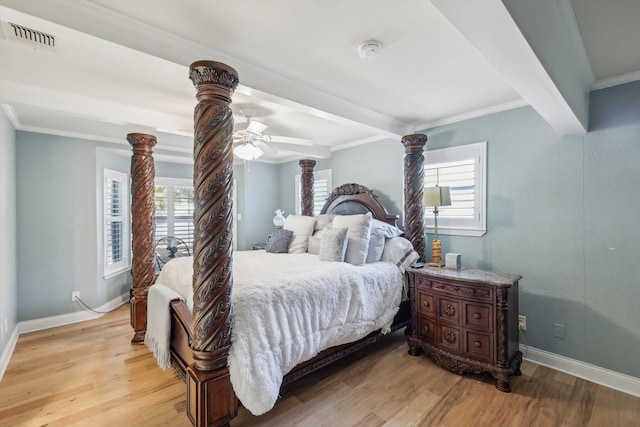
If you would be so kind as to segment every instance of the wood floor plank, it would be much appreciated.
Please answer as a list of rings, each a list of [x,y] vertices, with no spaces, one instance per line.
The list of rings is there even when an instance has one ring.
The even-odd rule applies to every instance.
[[[424,356],[409,356],[403,332],[396,332],[377,343],[337,363],[300,380],[284,390],[274,409],[258,418],[241,407],[231,427],[373,427],[472,426],[511,427],[516,426],[618,427],[637,426],[640,419],[640,399],[525,361],[522,367],[523,376],[511,378],[512,393],[501,393],[495,389],[495,381],[487,375],[457,375],[441,368]],[[191,425],[186,414],[186,386],[172,370],[162,371],[146,346],[131,345],[132,330],[129,321],[129,307],[125,306],[96,320],[21,335],[0,386],[0,426],[50,426],[182,427]]]

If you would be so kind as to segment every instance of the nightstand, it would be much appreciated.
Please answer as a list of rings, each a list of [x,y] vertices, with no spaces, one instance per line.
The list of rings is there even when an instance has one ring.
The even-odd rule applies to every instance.
[[[409,354],[416,356],[424,351],[440,366],[460,374],[488,372],[497,380],[495,387],[504,392],[510,392],[509,377],[521,375],[522,354],[519,350],[518,323],[518,282],[522,275],[496,273],[482,270],[434,268],[426,266],[420,269],[408,268],[411,311],[411,330],[408,336]]]

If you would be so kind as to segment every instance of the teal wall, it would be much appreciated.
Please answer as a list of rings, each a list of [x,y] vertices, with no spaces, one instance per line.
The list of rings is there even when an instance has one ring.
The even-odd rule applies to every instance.
[[[234,168],[234,178],[237,182],[238,212],[240,216],[238,223],[238,250],[251,250],[251,244],[266,242],[266,236],[272,232],[274,227],[272,221],[275,214],[275,210],[279,208],[279,196],[280,188],[278,184],[278,166],[273,164],[256,162],[247,162]]]
[[[0,361],[8,348],[9,338],[16,328],[17,322],[17,269],[16,198],[16,147],[15,132],[4,111],[0,107],[0,237],[0,288]],[[3,329],[6,323],[7,329]]]
[[[561,137],[529,106],[428,130],[427,156],[429,150],[487,141],[487,233],[482,237],[441,236],[445,252],[461,252],[463,267],[487,269],[524,275],[520,288],[520,313],[527,316],[526,343],[530,346],[640,378],[640,366],[636,361],[636,349],[640,347],[640,247],[640,199],[637,195],[640,182],[640,81],[591,93],[591,132],[580,136]],[[400,212],[402,205],[404,150],[399,141],[384,141],[333,153],[331,161],[323,166],[332,168],[334,186],[347,182],[357,182],[374,188],[392,213]],[[292,193],[294,173],[300,173],[296,162],[280,166],[282,194]],[[565,324],[565,340],[553,337],[553,323]],[[290,209],[293,204],[293,194],[281,198]]]
[[[78,290],[84,302],[93,307],[97,307],[127,292],[130,284],[130,273],[126,272],[107,280],[103,279],[102,248],[102,171],[104,167],[128,173],[129,160],[101,148],[101,143],[84,140],[27,132],[17,132],[16,168],[17,172],[17,182],[18,290],[17,294],[18,320],[22,321],[52,316],[81,310],[77,304],[71,301],[71,291]]]

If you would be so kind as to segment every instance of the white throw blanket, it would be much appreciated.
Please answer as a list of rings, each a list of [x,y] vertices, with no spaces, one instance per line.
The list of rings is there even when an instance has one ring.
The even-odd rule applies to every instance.
[[[173,289],[157,283],[149,288],[147,299],[147,327],[144,342],[152,352],[156,358],[159,366],[165,371],[170,365],[170,335],[171,331],[170,314],[169,306],[171,301],[178,299],[184,301],[185,299]]]
[[[298,364],[311,358],[323,349],[357,340],[378,329],[388,332],[400,304],[402,287],[402,275],[395,264],[382,262],[360,266],[336,262],[320,262],[317,255],[306,254],[270,254],[263,251],[234,252],[232,301],[233,305],[232,343],[228,359],[231,381],[237,396],[246,408],[257,416],[271,409],[276,402],[284,375]],[[173,260],[165,265],[156,282],[177,289],[183,289],[192,279],[192,258],[186,257]],[[170,283],[177,278],[179,283]]]

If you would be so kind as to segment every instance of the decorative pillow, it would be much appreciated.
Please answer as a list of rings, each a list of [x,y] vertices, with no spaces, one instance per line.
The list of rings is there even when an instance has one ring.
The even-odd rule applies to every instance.
[[[381,232],[385,238],[389,238],[401,236],[404,232],[394,225],[389,224],[385,222],[376,219],[372,219],[372,231],[377,230]]]
[[[314,216],[315,220],[314,231],[319,231],[324,229],[327,225],[331,224],[333,220],[336,215],[332,214],[322,214]]]
[[[333,227],[338,228],[347,227],[348,231],[347,236],[347,247],[344,261],[354,265],[362,265],[366,263],[370,237],[370,233],[372,216],[370,212],[366,214],[348,215],[338,215],[333,220]]]
[[[308,248],[307,252],[311,254],[319,255],[321,240],[322,236],[324,232],[324,227],[322,230],[316,231],[313,234],[313,235],[308,238]]]
[[[276,229],[273,233],[267,244],[266,248],[266,252],[273,253],[287,253],[293,235],[293,231],[281,229]]]
[[[340,228],[332,228],[330,225],[324,228],[320,244],[319,259],[323,261],[343,262],[344,260],[347,247],[347,238],[348,230],[346,227]]]
[[[410,241],[402,237],[394,237],[386,239],[381,260],[387,262],[395,263],[400,269],[403,274],[405,269],[416,260],[420,257],[414,249]]]
[[[308,238],[312,235],[314,227],[315,221],[314,217],[309,216],[289,215],[285,220],[284,229],[293,231],[293,236],[288,249],[288,253],[306,253],[308,246]]]
[[[384,249],[385,241],[385,237],[383,233],[378,229],[372,229],[371,232],[369,245],[366,263],[372,263],[381,261],[382,255]]]

